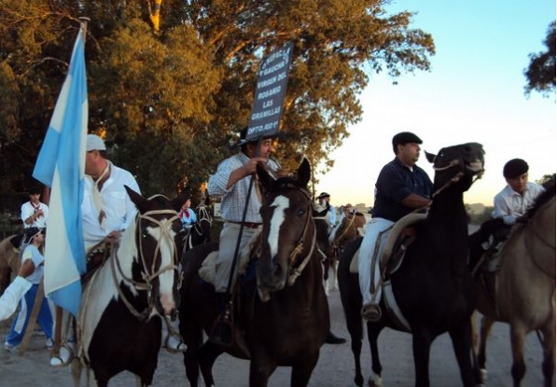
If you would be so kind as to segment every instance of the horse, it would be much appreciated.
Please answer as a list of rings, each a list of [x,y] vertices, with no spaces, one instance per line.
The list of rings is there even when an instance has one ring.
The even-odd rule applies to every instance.
[[[463,194],[483,172],[484,156],[483,146],[475,142],[442,148],[436,156],[426,152],[427,160],[432,163],[435,171],[434,185],[435,193],[428,213],[424,220],[414,224],[416,240],[407,246],[405,255],[397,270],[385,273],[383,278],[385,285],[380,306],[386,312],[375,322],[367,321],[368,338],[371,351],[373,379],[369,381],[369,385],[380,385],[382,368],[379,356],[377,341],[380,333],[384,327],[412,333],[412,339],[416,386],[429,386],[429,360],[431,345],[435,338],[445,332],[449,333],[460,370],[463,386],[473,386],[480,374],[473,365],[473,354],[471,346],[471,315],[475,308],[476,298],[474,284],[466,263],[468,234],[466,211],[463,200]],[[363,327],[361,312],[362,300],[357,273],[352,273],[350,269],[352,259],[363,239],[359,238],[347,246],[340,257],[338,275],[339,288],[356,368],[354,382],[361,387],[364,381],[361,370],[360,357],[362,345]],[[386,304],[387,281],[394,297]],[[400,324],[405,320],[407,324]]]
[[[524,359],[524,344],[525,336],[534,330],[538,332],[544,355],[542,366],[545,387],[554,386],[553,379],[555,368],[555,326],[556,322],[555,311],[555,241],[556,229],[555,184],[538,197],[534,205],[526,214],[526,221],[518,223],[514,226],[507,240],[494,258],[498,261],[495,273],[487,273],[480,270],[475,278],[478,292],[478,301],[477,308],[482,315],[478,359],[483,375],[486,376],[486,341],[494,321],[504,322],[510,324],[511,344],[513,363],[511,369],[514,387],[519,387],[526,371]],[[495,289],[489,288],[484,280],[486,275],[494,275]]]
[[[339,223],[331,232],[329,236],[329,240],[331,248],[331,252],[326,261],[325,268],[326,291],[328,295],[329,289],[338,289],[337,273],[338,269],[338,258],[340,253],[348,243],[361,236],[361,231],[364,227],[366,223],[365,215],[360,212],[351,212],[342,217],[341,221]],[[333,276],[331,281],[329,281],[329,269],[332,269]]]
[[[3,239],[0,243],[0,294],[2,294],[9,285],[11,281],[11,274],[17,274],[19,270],[20,262],[18,249],[20,245],[23,234],[15,234]]]
[[[200,369],[206,386],[214,385],[211,369],[217,357],[224,352],[250,361],[249,385],[253,387],[267,386],[270,377],[278,365],[292,367],[291,386],[307,386],[329,329],[329,314],[328,303],[323,286],[323,271],[321,265],[325,253],[320,252],[321,243],[328,244],[328,227],[314,220],[313,204],[306,188],[311,176],[309,163],[305,158],[298,168],[297,178],[280,176],[276,181],[259,165],[257,172],[264,196],[261,211],[263,223],[255,251],[257,255],[255,269],[238,278],[236,305],[233,315],[236,327],[234,336],[241,335],[245,349],[236,340],[231,347],[219,346],[209,341],[203,342],[203,331],[209,334],[213,324],[218,315],[217,300],[213,285],[200,279],[198,271],[208,254],[218,249],[218,243],[204,244],[193,248],[181,258],[184,269],[184,285],[181,290],[182,300],[180,308],[180,331],[188,348],[184,355],[184,363],[189,384],[197,387]],[[256,279],[246,279],[254,270]]]
[[[100,267],[83,286],[82,303],[78,317],[78,355],[81,361],[74,359],[72,369],[75,386],[79,385],[83,365],[88,371],[92,370],[98,386],[105,387],[113,376],[125,370],[135,373],[137,385],[151,386],[161,344],[161,323],[167,319],[160,316],[173,315],[178,305],[178,255],[181,247],[179,233],[181,225],[177,213],[186,197],[178,197],[171,201],[160,194],[147,199],[126,186],[126,190],[138,210],[135,219],[124,232],[120,242]]]

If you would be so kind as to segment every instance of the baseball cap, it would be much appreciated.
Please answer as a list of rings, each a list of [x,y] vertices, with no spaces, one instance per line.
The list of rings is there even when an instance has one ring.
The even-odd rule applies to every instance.
[[[86,151],[89,152],[95,150],[106,150],[106,147],[104,142],[98,135],[92,134],[88,134],[87,137]]]

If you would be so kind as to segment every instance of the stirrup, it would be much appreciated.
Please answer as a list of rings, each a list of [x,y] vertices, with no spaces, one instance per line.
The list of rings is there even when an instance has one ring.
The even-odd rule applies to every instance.
[[[73,350],[69,344],[65,343],[66,344],[61,344],[57,355],[54,354],[53,350],[51,354],[50,363],[51,367],[56,368],[64,367],[68,366],[72,362],[74,358],[74,354]],[[67,353],[67,359],[62,352],[64,349]]]

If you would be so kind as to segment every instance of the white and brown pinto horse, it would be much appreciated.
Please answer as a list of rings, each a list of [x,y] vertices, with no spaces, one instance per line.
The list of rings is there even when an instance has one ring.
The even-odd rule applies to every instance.
[[[524,341],[527,334],[533,331],[538,331],[543,350],[543,363],[544,387],[554,386],[553,379],[555,367],[556,285],[556,217],[555,184],[537,199],[536,203],[527,215],[527,221],[514,226],[508,239],[504,244],[500,252],[495,284],[496,288],[494,298],[479,277],[477,281],[478,295],[478,309],[483,315],[478,359],[480,367],[485,370],[486,346],[487,337],[492,326],[495,321],[507,322],[510,326],[511,345],[513,362],[511,370],[514,387],[520,386],[526,371],[524,359]]]
[[[126,370],[135,374],[138,387],[151,385],[157,363],[161,340],[161,316],[173,315],[178,306],[178,253],[181,249],[179,232],[181,224],[176,212],[185,199],[179,197],[171,201],[161,194],[147,199],[126,187],[127,191],[138,210],[135,220],[124,232],[119,245],[84,286],[81,309],[78,319],[79,362],[73,361],[74,383],[79,386],[82,365],[92,371],[99,386],[107,386],[109,379],[121,372]]]

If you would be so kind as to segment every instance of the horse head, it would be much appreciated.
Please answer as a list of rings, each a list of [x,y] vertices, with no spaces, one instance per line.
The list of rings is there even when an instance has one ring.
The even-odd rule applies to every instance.
[[[442,148],[437,155],[425,152],[426,157],[430,163],[433,163],[433,167],[435,171],[434,186],[436,192],[449,187],[457,187],[462,192],[468,190],[474,181],[475,177],[480,178],[484,171],[484,151],[482,145],[478,143],[468,143]]]
[[[135,222],[125,231],[120,248],[130,245],[134,260],[129,279],[124,273],[124,279],[133,284],[137,290],[146,290],[148,295],[148,313],[157,312],[162,315],[171,315],[176,309],[179,303],[178,294],[179,281],[178,264],[178,253],[181,249],[181,239],[179,235],[181,225],[177,212],[185,199],[182,194],[172,201],[162,195],[156,195],[147,199],[126,186],[126,190],[138,210]]]
[[[304,158],[298,170],[297,178],[289,177],[282,177],[276,180],[262,167],[258,165],[257,174],[264,193],[263,204],[260,210],[263,222],[261,236],[261,248],[256,270],[259,288],[263,290],[276,291],[283,289],[287,283],[291,285],[295,279],[302,271],[315,251],[316,237],[316,231],[313,216],[313,208],[311,199],[307,189],[307,184],[310,179],[310,168],[308,160]]]

